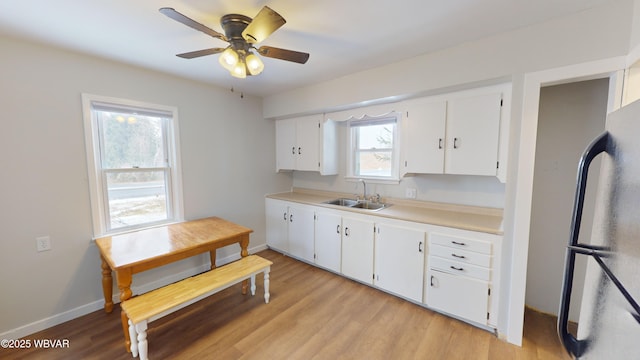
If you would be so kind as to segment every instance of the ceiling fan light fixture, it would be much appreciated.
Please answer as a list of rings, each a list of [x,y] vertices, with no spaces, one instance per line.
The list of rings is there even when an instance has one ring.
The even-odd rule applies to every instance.
[[[246,66],[244,62],[240,61],[235,64],[235,65],[230,72],[231,75],[237,78],[243,79],[246,78]]]
[[[226,69],[231,72],[235,68],[239,61],[239,57],[237,52],[233,49],[231,47],[227,47],[222,53],[219,58],[219,63]]]
[[[260,74],[263,70],[264,69],[264,65],[260,58],[254,54],[250,52],[249,55],[247,55],[245,59],[246,63],[246,66],[248,70],[251,75],[256,75]]]

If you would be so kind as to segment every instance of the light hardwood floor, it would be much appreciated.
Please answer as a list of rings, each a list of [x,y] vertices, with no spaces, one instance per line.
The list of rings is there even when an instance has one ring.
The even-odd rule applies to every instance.
[[[254,297],[241,295],[240,285],[235,286],[170,315],[151,323],[148,333],[150,359],[546,359],[570,359],[559,343],[555,330],[555,318],[530,310],[526,310],[523,347],[518,347],[497,339],[493,334],[418,306],[385,293],[295,260],[270,250],[258,254],[274,262],[271,272],[271,301],[266,305],[262,296],[262,278],[257,276],[258,291]],[[40,339],[69,340],[69,348],[57,349],[28,349],[14,350],[0,349],[0,359],[132,359],[131,354],[125,351],[118,306],[111,315],[100,310],[24,338],[32,341]]]

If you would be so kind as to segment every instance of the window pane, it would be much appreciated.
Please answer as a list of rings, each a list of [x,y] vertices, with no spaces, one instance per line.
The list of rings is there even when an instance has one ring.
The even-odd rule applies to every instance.
[[[166,196],[167,191],[164,171],[141,171],[137,172],[110,172],[106,174],[110,220],[110,228],[114,229],[147,223],[165,220],[169,218]]]
[[[102,129],[103,150],[102,154],[102,166],[106,169],[129,168],[140,167],[138,168],[161,167],[165,166],[166,158],[163,136],[162,118],[136,115],[131,113],[124,113],[101,111],[97,113]]]
[[[392,155],[391,151],[378,151],[374,152],[359,152],[357,155],[356,175],[361,176],[369,176],[388,177],[392,175],[391,171],[392,169],[392,163],[391,159]]]
[[[393,146],[393,134],[394,124],[386,124],[382,125],[363,126],[356,128],[359,132],[358,144],[360,149],[391,149]]]

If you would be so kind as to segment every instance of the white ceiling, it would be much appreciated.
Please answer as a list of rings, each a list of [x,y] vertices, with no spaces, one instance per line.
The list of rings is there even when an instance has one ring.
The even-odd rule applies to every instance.
[[[0,5],[0,34],[30,38],[86,53],[225,87],[233,87],[249,94],[264,96],[327,80],[456,45],[465,42],[577,12],[613,0],[350,0],[269,0],[50,0],[1,0]],[[223,32],[219,22],[220,16],[230,13],[238,13],[252,17],[266,4],[288,20],[285,25],[260,44],[311,53],[309,61],[304,65],[264,57],[265,69],[262,74],[242,80],[232,78],[217,62],[218,54],[190,60],[177,58],[174,54],[215,47],[225,47],[226,43],[185,26],[159,13],[160,7],[171,7],[191,18],[219,32]]]

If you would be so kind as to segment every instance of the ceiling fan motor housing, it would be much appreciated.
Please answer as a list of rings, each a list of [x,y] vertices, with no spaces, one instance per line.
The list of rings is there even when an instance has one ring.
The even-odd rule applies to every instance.
[[[238,14],[227,14],[222,17],[220,23],[232,48],[245,56],[251,47],[243,37],[242,33],[244,30],[252,20],[250,17]]]

